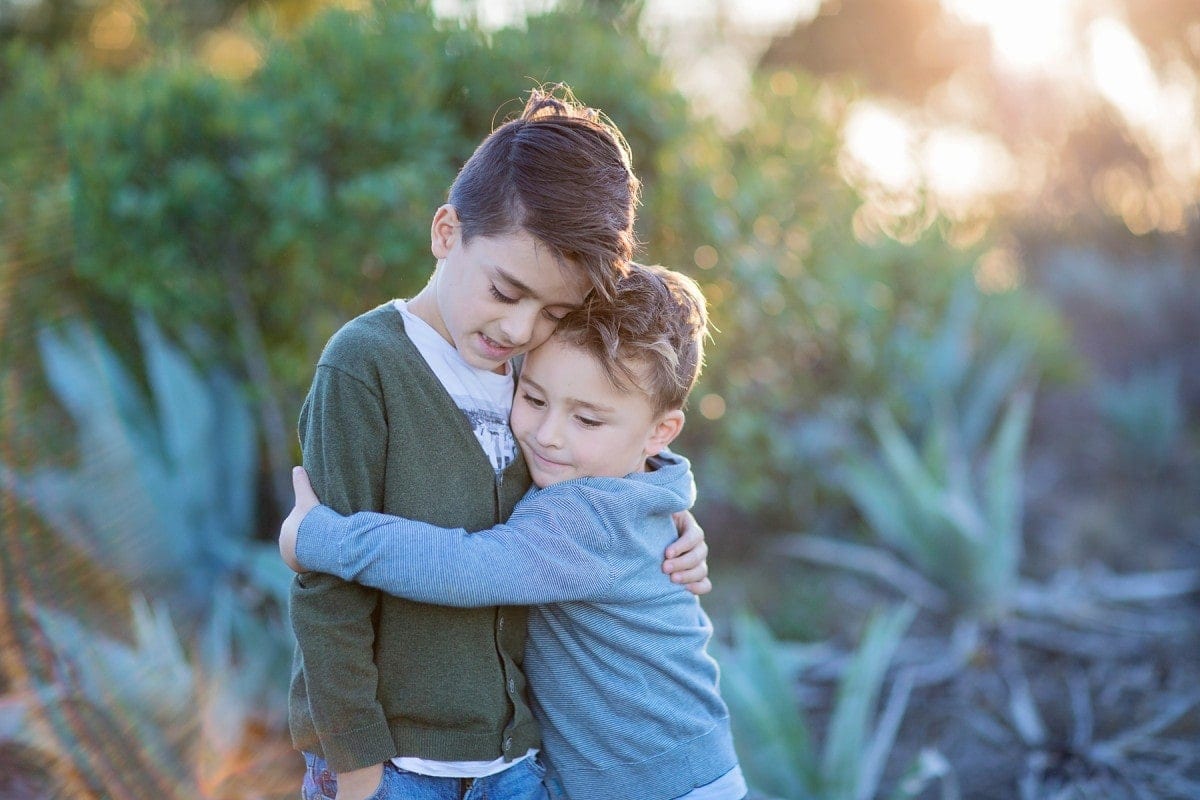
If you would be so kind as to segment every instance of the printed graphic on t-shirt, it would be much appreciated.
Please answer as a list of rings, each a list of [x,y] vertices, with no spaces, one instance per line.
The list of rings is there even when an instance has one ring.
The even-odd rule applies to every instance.
[[[515,458],[516,444],[507,420],[507,409],[492,407],[469,405],[473,402],[478,402],[478,398],[460,395],[453,395],[453,399],[466,416],[472,427],[476,436],[496,471],[503,471]]]

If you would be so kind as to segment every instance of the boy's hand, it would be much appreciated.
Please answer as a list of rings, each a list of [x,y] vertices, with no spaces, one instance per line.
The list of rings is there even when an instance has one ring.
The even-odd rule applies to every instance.
[[[299,527],[306,514],[319,504],[319,500],[312,488],[306,472],[302,466],[293,467],[292,479],[295,496],[295,505],[280,527],[279,547],[282,558],[292,570],[298,573],[304,571],[296,559],[296,542]]]
[[[365,800],[377,792],[382,781],[383,773],[383,763],[348,772],[339,773],[337,777],[337,789],[336,800]]]
[[[680,537],[667,548],[663,571],[670,575],[673,582],[683,584],[693,594],[702,595],[712,591],[712,585],[709,579],[706,559],[708,548],[704,538],[703,530],[689,511],[682,511],[673,515]]]

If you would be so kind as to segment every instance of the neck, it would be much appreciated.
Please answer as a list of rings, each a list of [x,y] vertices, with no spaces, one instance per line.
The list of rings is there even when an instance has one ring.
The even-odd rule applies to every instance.
[[[453,346],[454,344],[438,308],[434,281],[432,279],[417,295],[407,301],[406,306],[409,312],[428,324]]]

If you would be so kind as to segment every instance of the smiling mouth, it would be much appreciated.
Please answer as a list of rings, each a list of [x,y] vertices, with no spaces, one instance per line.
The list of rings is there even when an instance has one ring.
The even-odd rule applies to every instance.
[[[559,462],[546,457],[535,450],[530,451],[536,461],[555,467],[566,467],[570,465],[563,462]]]
[[[481,333],[479,335],[485,347],[490,350],[496,353],[507,353],[516,349],[515,346],[502,344]]]

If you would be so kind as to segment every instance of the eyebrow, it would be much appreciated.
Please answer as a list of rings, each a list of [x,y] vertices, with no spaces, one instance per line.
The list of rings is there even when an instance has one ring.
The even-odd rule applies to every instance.
[[[543,300],[540,293],[499,265],[494,265],[493,268],[498,278],[510,285],[519,292],[536,300]],[[574,310],[580,308],[582,304],[562,303],[550,303],[550,305]]]
[[[612,414],[616,412],[616,408],[600,405],[575,398],[568,398],[569,402],[576,406],[580,406],[591,410],[600,414]],[[523,373],[520,379],[523,382],[528,384],[537,391],[546,395],[545,389],[535,381]]]

